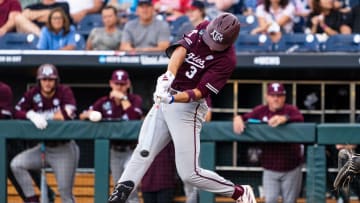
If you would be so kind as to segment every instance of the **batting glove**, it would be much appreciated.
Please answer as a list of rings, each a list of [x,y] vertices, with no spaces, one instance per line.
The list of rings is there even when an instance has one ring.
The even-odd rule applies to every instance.
[[[159,102],[161,103],[170,104],[174,102],[174,96],[173,96],[168,93],[163,93],[157,94],[155,91],[154,95],[154,99],[153,97],[155,103]]]
[[[37,128],[42,130],[46,128],[48,123],[47,122],[44,116],[40,114],[35,112],[32,110],[31,110],[26,113],[26,118],[28,118]]]
[[[167,92],[171,85],[175,77],[170,71],[168,71],[158,77],[157,82],[156,88],[156,92],[160,93],[164,93]]]

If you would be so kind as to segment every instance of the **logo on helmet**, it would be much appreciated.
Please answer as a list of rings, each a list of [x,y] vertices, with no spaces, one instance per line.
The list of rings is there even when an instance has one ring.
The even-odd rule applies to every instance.
[[[223,34],[214,29],[210,34],[211,35],[213,40],[215,41],[222,42],[223,38]]]
[[[54,74],[54,72],[51,66],[45,66],[42,70],[42,74],[48,76],[50,76]]]

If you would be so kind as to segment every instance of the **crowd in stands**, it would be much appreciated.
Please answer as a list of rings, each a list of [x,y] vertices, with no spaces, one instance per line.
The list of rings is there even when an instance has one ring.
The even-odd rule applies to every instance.
[[[37,49],[56,50],[64,49],[111,50],[117,50],[131,52],[163,51],[171,43],[176,42],[184,33],[188,32],[201,21],[212,19],[222,12],[232,12],[238,16],[242,24],[240,38],[249,35],[254,37],[261,36],[258,43],[263,43],[264,36],[270,39],[272,43],[277,43],[283,39],[288,39],[282,35],[307,34],[313,34],[320,43],[325,41],[333,35],[347,35],[360,33],[360,7],[359,0],[221,0],[151,0],[147,1],[135,0],[87,0],[86,2],[73,0],[0,0],[0,9],[2,13],[0,20],[0,36],[13,32],[22,33],[27,33],[35,35]],[[54,29],[54,23],[59,22],[50,16],[52,10],[59,7],[63,12],[63,26]],[[92,26],[86,31],[81,30],[86,23]],[[359,44],[358,40],[354,37],[354,43]],[[87,40],[86,45],[80,44]],[[89,21],[90,16],[94,16]]]

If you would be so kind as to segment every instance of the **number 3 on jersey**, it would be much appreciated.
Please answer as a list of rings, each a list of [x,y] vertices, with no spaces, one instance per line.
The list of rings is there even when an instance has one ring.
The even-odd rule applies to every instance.
[[[196,67],[194,66],[190,66],[190,70],[186,71],[185,75],[190,79],[192,79],[196,73],[197,71]]]

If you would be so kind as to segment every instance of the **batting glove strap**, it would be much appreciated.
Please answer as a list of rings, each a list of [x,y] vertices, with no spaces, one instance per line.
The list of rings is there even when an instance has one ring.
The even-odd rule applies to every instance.
[[[174,101],[175,100],[173,95],[171,95],[171,99],[169,103],[170,104],[172,104]]]

